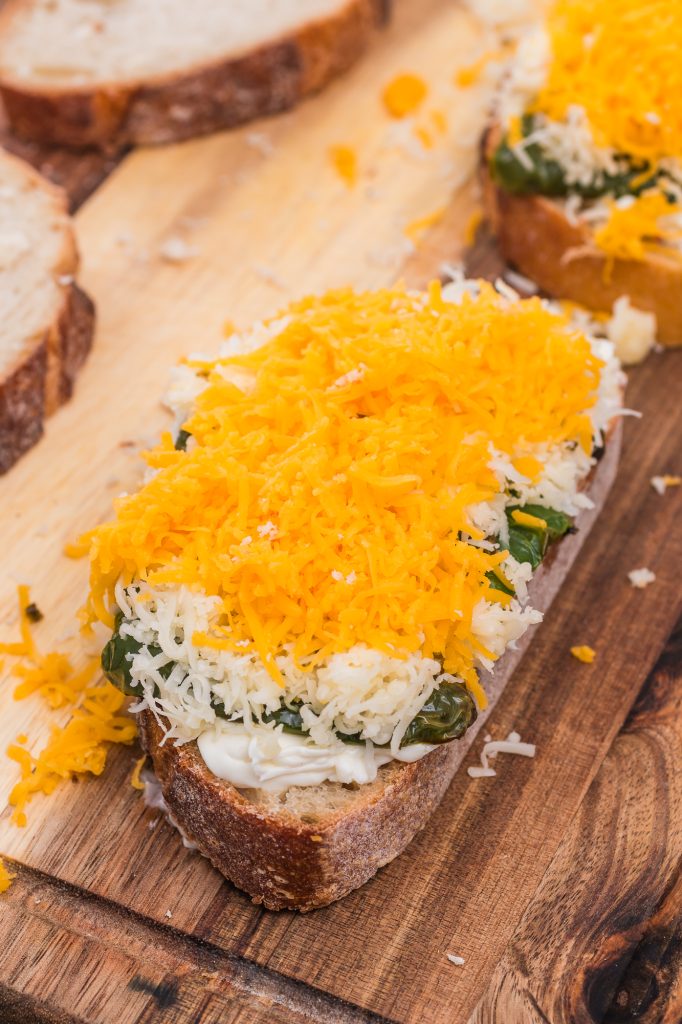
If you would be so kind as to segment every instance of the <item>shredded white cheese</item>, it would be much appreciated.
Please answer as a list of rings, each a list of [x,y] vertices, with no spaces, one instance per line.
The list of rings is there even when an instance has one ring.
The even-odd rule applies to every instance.
[[[468,775],[473,778],[493,777],[498,773],[490,766],[489,761],[501,753],[513,754],[531,758],[535,757],[537,747],[533,744],[521,742],[520,735],[512,731],[505,740],[496,741],[492,740],[485,743],[481,752],[481,765],[468,767]]]

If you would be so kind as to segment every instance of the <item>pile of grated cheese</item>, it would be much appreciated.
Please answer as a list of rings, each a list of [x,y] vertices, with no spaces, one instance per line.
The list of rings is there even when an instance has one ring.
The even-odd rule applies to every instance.
[[[576,216],[590,228],[594,245],[606,255],[605,280],[609,277],[615,260],[643,260],[656,253],[679,258],[682,248],[682,189],[680,185],[682,137],[681,67],[678,55],[682,42],[682,10],[664,0],[553,0],[544,26],[528,34],[522,43],[501,90],[499,113],[520,161],[524,162],[526,147],[535,143],[562,166],[568,185],[587,185],[605,174],[618,175],[624,154],[664,173],[662,179],[644,194],[613,200],[609,195],[584,201],[575,193],[567,205],[569,220]],[[536,116],[534,131],[523,140],[518,135],[519,115],[526,111]]]
[[[555,121],[564,121],[570,108],[577,105],[586,111],[596,144],[646,159],[654,165],[667,156],[680,156],[682,149],[682,9],[668,0],[565,0],[555,0],[548,17],[552,56],[547,79],[533,108]]]
[[[21,637],[18,642],[0,644],[0,652],[16,659],[10,673],[20,680],[13,693],[14,700],[21,700],[38,693],[52,709],[69,708],[72,712],[71,718],[64,726],[52,725],[49,739],[44,747],[34,755],[28,748],[28,737],[22,734],[7,748],[7,756],[19,765],[22,776],[10,792],[9,802],[14,808],[12,819],[15,824],[24,827],[27,821],[25,809],[36,793],[51,794],[61,782],[81,773],[101,774],[105,767],[110,743],[132,743],[137,732],[135,722],[123,714],[124,695],[111,684],[102,680],[99,659],[91,659],[83,669],[76,672],[69,657],[59,652],[42,653],[37,647],[26,610],[31,605],[28,587],[21,585],[18,589]]]
[[[594,354],[589,339],[537,299],[502,298],[486,283],[450,303],[435,282],[424,295],[397,288],[359,294],[346,290],[301,300],[264,330],[275,335],[255,350],[190,364],[203,382],[183,427],[192,436],[186,451],[175,451],[170,434],[146,458],[154,473],[139,492],[118,499],[115,519],[88,533],[91,567],[87,618],[113,625],[117,588],[141,579],[157,591],[170,588],[208,595],[214,604],[209,628],[194,632],[190,640],[199,647],[258,657],[274,681],[284,682],[276,659],[284,650],[296,666],[309,669],[359,645],[398,659],[418,653],[424,658],[442,657],[444,670],[464,680],[484,703],[475,667],[478,658],[493,660],[502,652],[483,646],[474,629],[475,609],[482,600],[503,609],[513,598],[491,587],[487,576],[508,556],[475,527],[468,510],[494,500],[506,487],[494,464],[504,459],[522,486],[539,477],[548,452],[576,444],[588,467],[594,432],[590,413],[597,400],[604,363]]]

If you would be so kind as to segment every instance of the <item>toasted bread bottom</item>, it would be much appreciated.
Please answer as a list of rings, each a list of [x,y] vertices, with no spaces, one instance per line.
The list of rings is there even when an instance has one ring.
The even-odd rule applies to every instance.
[[[594,311],[608,311],[620,296],[628,296],[633,307],[654,313],[657,317],[659,342],[668,346],[682,346],[682,303],[679,298],[682,281],[682,260],[652,253],[643,261],[610,259],[594,247],[590,231],[584,226],[571,223],[557,203],[546,197],[513,195],[496,186],[492,181],[485,161],[481,169],[486,214],[496,235],[503,258],[551,296],[576,302]]]
[[[447,743],[413,764],[392,762],[381,768],[376,782],[358,787],[327,783],[317,787],[293,787],[280,796],[252,790],[241,791],[209,772],[194,742],[176,747],[171,740],[162,745],[163,733],[149,710],[139,715],[143,747],[150,755],[171,815],[185,834],[223,875],[269,909],[311,910],[331,903],[366,882],[377,870],[397,856],[428,820],[442,798],[464,756],[487,719],[530,642],[532,634],[526,633],[514,650],[509,650],[485,682],[490,704],[461,740]],[[585,540],[615,477],[620,449],[620,426],[613,428],[604,456],[592,472],[586,488],[596,507],[577,516],[578,532],[556,543],[530,585],[534,607],[546,612]]]

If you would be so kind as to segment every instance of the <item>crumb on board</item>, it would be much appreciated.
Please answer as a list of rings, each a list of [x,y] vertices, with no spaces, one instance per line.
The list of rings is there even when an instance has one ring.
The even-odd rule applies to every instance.
[[[252,131],[245,136],[245,140],[250,147],[260,153],[263,157],[268,158],[273,155],[275,148],[271,139],[266,133],[262,132]]]
[[[270,267],[265,264],[257,263],[252,265],[253,272],[263,281],[267,284],[277,289],[285,291],[287,290],[286,282]]]
[[[457,954],[447,953],[446,956],[449,962],[456,966],[463,966],[465,963],[465,959]]]
[[[191,245],[179,236],[170,236],[161,243],[158,250],[160,257],[166,262],[174,264],[180,264],[188,261],[194,258],[198,255],[199,251],[196,247]]]
[[[31,623],[37,623],[43,620],[44,616],[38,607],[35,602],[31,602],[25,609],[25,614]]]
[[[581,662],[586,664],[590,664],[594,662],[596,655],[596,651],[588,645],[579,645],[570,647],[570,652],[572,656]]]
[[[644,567],[632,570],[628,574],[628,578],[634,589],[644,589],[656,580],[656,575],[649,568]]]

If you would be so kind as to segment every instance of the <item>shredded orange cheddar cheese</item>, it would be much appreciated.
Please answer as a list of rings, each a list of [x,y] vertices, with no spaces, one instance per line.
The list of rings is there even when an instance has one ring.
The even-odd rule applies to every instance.
[[[0,894],[5,892],[10,887],[15,876],[9,871],[4,862],[0,858]]]
[[[584,663],[589,664],[594,662],[596,655],[596,651],[587,645],[571,646],[570,652],[576,659]]]
[[[517,524],[535,529],[547,530],[547,524],[545,520],[541,518],[517,509],[512,512],[512,518]]]
[[[136,735],[135,723],[121,713],[126,699],[111,683],[97,679],[100,672],[99,659],[93,659],[80,671],[75,671],[68,656],[57,652],[42,654],[37,647],[26,610],[30,603],[28,586],[18,587],[21,642],[0,644],[0,650],[10,654],[17,659],[11,674],[21,680],[14,690],[14,700],[21,700],[37,692],[54,709],[68,707],[73,709],[71,718],[64,727],[52,725],[50,738],[42,750],[33,756],[26,747],[28,737],[23,732],[7,750],[7,756],[18,764],[21,770],[21,778],[10,793],[9,802],[15,809],[11,820],[20,827],[26,824],[25,807],[37,792],[49,794],[64,780],[76,774],[87,772],[98,775],[104,770],[109,743],[131,743]]]
[[[137,790],[144,790],[145,786],[140,776],[141,771],[146,761],[146,755],[144,755],[137,760],[136,761],[131,776],[131,786]]]
[[[484,213],[482,207],[478,206],[472,210],[466,224],[464,237],[466,245],[473,245],[479,228],[483,220]]]
[[[680,211],[680,204],[670,203],[660,191],[653,190],[644,193],[625,206],[611,200],[608,220],[594,231],[594,243],[612,259],[644,260],[649,253],[663,250],[665,242],[673,242],[682,238],[682,230],[678,227],[667,226],[664,219]],[[664,251],[669,254],[675,251],[666,246]]]
[[[442,220],[446,211],[445,207],[441,207],[422,217],[414,220],[405,227],[405,234],[409,240],[416,244],[419,240],[430,228],[434,226]]]
[[[468,88],[477,83],[488,65],[494,61],[501,60],[510,52],[510,46],[504,46],[499,48],[486,51],[471,63],[459,69],[455,76],[454,80],[456,85],[461,88]]]
[[[335,145],[330,148],[329,153],[332,163],[336,171],[341,178],[350,188],[356,184],[358,175],[358,166],[357,155],[355,151],[352,147],[345,145]]]
[[[359,643],[398,657],[418,651],[443,658],[445,669],[461,677],[480,695],[475,669],[476,641],[472,633],[472,609],[481,598],[506,604],[510,596],[491,586],[486,576],[507,557],[504,551],[486,551],[460,540],[460,530],[481,538],[468,519],[466,507],[492,498],[500,487],[489,465],[490,445],[513,456],[532,455],[534,446],[577,440],[589,452],[593,436],[587,411],[594,404],[602,363],[592,355],[588,339],[535,298],[503,305],[490,284],[458,304],[446,302],[436,281],[426,294],[408,293],[403,287],[359,294],[346,289],[295,303],[286,311],[288,322],[270,342],[250,353],[199,364],[209,380],[184,428],[194,439],[187,452],[176,451],[169,435],[145,457],[156,473],[138,493],[117,499],[115,519],[89,533],[91,569],[87,617],[113,623],[115,582],[147,581],[151,585],[186,585],[222,600],[209,634],[194,635],[193,642],[227,650],[247,649],[258,653],[274,679],[281,680],[274,658],[287,643],[300,664],[314,665]],[[251,377],[247,394],[225,378],[227,366]]]
[[[414,74],[406,73],[396,76],[385,88],[382,95],[385,108],[391,116],[397,119],[402,119],[412,114],[420,107],[427,95],[428,87],[422,78]]]
[[[585,109],[597,144],[657,163],[662,157],[682,155],[682,17],[678,5],[666,0],[555,0],[547,21],[551,43],[551,61],[547,80],[534,107],[554,120],[564,120],[570,105],[577,105]]]

